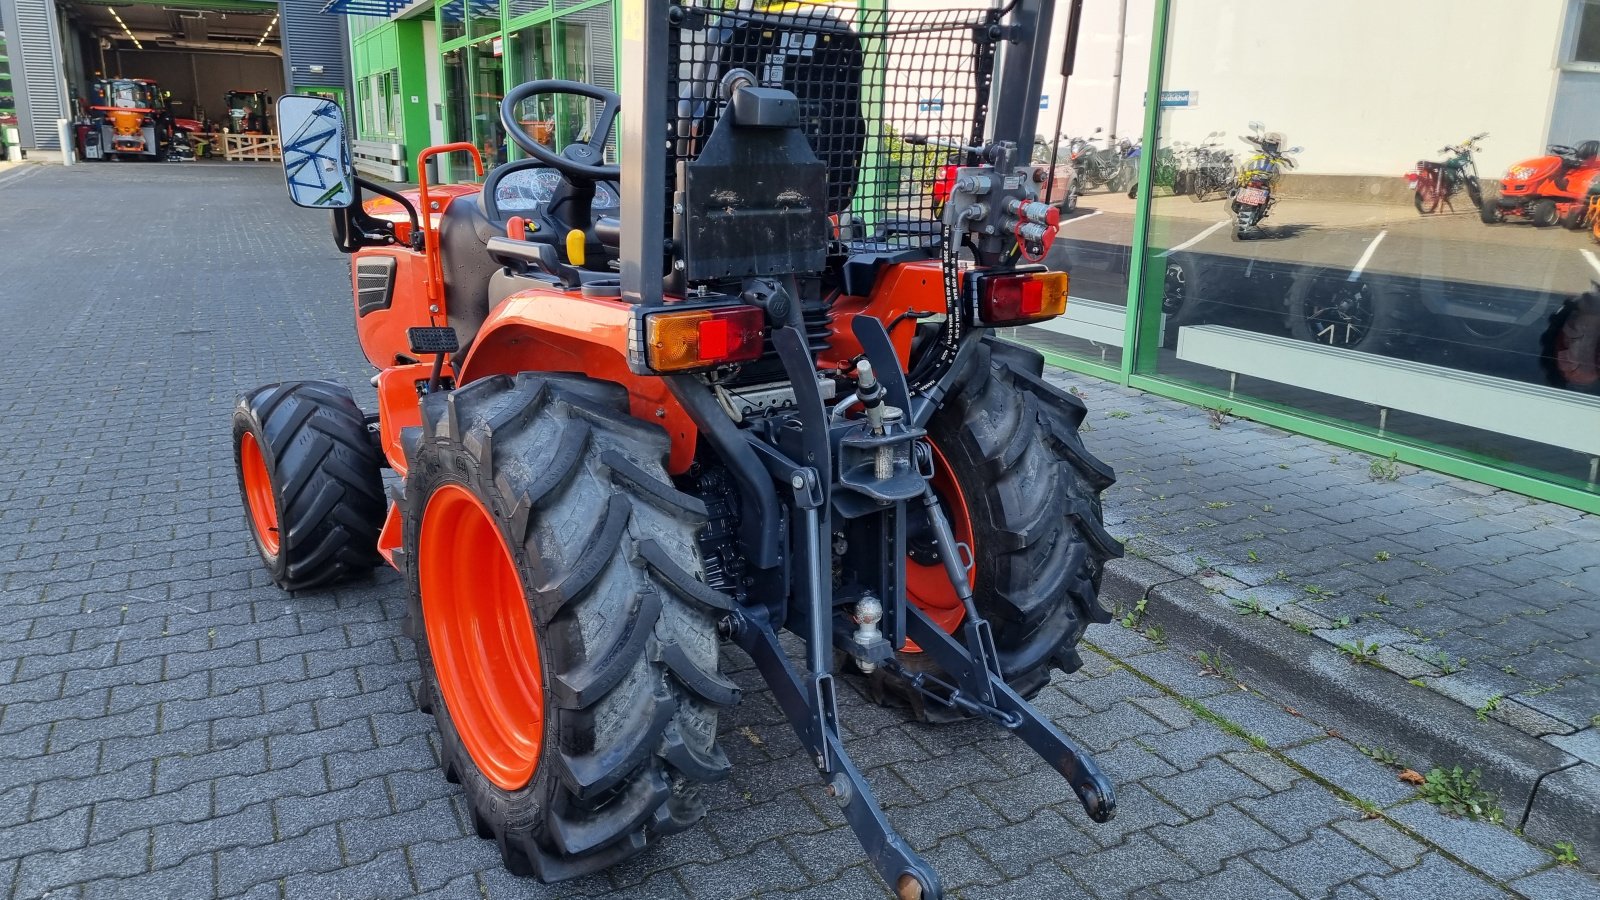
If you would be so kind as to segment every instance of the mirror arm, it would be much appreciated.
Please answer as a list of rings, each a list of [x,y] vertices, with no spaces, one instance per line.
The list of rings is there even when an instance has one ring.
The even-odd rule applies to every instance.
[[[359,191],[364,189],[400,204],[406,211],[409,217],[412,228],[410,242],[414,250],[421,248],[423,239],[418,211],[414,204],[402,194],[357,176],[353,179],[358,192],[356,206],[360,206]]]

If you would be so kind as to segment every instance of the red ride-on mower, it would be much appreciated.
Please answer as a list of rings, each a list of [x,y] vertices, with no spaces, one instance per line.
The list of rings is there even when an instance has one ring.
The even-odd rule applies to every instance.
[[[1537,227],[1547,227],[1559,223],[1570,229],[1581,228],[1587,222],[1589,186],[1600,171],[1600,141],[1586,141],[1575,148],[1563,145],[1550,145],[1548,154],[1511,165],[1504,177],[1499,195],[1483,203],[1480,209],[1481,220],[1486,224],[1495,224],[1515,219],[1527,221]]]
[[[430,147],[419,156],[420,189],[398,192],[354,177],[340,108],[320,98],[288,96],[277,106],[283,161],[294,202],[334,211],[336,241],[352,258],[356,331],[376,374],[377,413],[366,416],[343,388],[320,381],[273,385],[245,394],[234,413],[236,460],[255,545],[279,585],[303,590],[386,561],[403,575],[421,679],[418,704],[436,718],[445,775],[458,784],[478,835],[495,842],[509,870],[558,881],[612,866],[705,816],[704,785],[729,774],[717,724],[741,691],[720,669],[724,641],[747,654],[796,734],[797,758],[812,767],[879,874],[901,900],[941,898],[939,875],[896,831],[845,746],[837,680],[861,679],[864,694],[931,722],[958,717],[992,725],[1038,753],[1095,822],[1113,816],[1114,788],[1090,756],[1029,702],[1056,670],[1075,671],[1086,627],[1111,620],[1097,595],[1105,562],[1122,551],[1103,525],[1101,495],[1114,476],[1082,443],[1083,402],[1044,379],[1040,353],[999,339],[995,329],[1048,320],[1064,312],[1069,278],[1042,265],[1059,212],[1041,201],[1047,172],[1030,163],[1052,14],[1051,0],[970,1],[965,9],[873,9],[853,1],[758,5],[711,0],[631,0],[621,49],[623,94],[571,81],[531,81],[506,92],[500,122],[527,157],[497,166],[479,187],[428,185],[426,158],[475,146]],[[920,132],[952,144],[961,166],[939,199],[928,166],[912,175],[885,148],[905,106],[871,99],[891,70],[897,96],[945,96],[916,117]],[[583,102],[586,138],[558,150],[536,141],[519,113],[540,99]],[[399,475],[384,497],[380,467]]]

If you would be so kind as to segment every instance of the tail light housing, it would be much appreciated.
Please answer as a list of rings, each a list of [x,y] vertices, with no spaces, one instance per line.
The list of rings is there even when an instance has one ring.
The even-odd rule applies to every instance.
[[[947,201],[953,192],[953,188],[957,177],[959,166],[951,164],[941,167],[937,179],[934,183],[932,193],[936,202],[943,203]]]
[[[765,312],[754,306],[737,305],[720,307],[677,310],[668,309],[646,313],[644,325],[646,361],[651,370],[664,373],[709,369],[721,365],[753,361],[761,357],[764,347]]]
[[[989,327],[1013,326],[1049,320],[1063,314],[1067,304],[1069,281],[1068,273],[1048,271],[1041,267],[1026,269],[973,273],[969,278],[972,306],[979,324]]]

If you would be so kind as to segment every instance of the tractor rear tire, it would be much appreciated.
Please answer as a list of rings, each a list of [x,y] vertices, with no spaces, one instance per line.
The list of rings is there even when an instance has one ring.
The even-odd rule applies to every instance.
[[[368,571],[382,562],[376,544],[386,510],[381,478],[382,458],[368,431],[364,415],[344,386],[322,381],[268,384],[240,398],[233,414],[234,455],[246,517],[256,547],[274,582],[285,591],[300,591],[325,585]]]
[[[458,390],[423,398],[423,424],[401,433],[408,467],[403,503],[405,527],[399,560],[411,586],[410,622],[422,674],[418,705],[437,719],[445,775],[462,786],[478,836],[495,841],[509,871],[553,882],[592,873],[639,853],[655,838],[691,828],[706,813],[700,786],[726,776],[730,765],[716,741],[718,709],[737,701],[738,689],[720,674],[717,623],[732,601],[706,585],[696,537],[706,519],[704,503],[675,489],[664,469],[669,440],[658,427],[630,418],[625,389],[579,376],[525,374],[483,378]],[[477,509],[465,519],[439,515],[435,509]],[[495,659],[470,649],[478,646],[508,648]]]
[[[991,624],[1004,678],[1023,697],[1034,696],[1048,683],[1052,666],[1071,673],[1082,665],[1077,646],[1088,624],[1110,622],[1112,613],[1097,599],[1106,560],[1122,556],[1122,546],[1103,526],[1101,493],[1116,480],[1111,468],[1086,451],[1078,432],[1087,410],[1081,400],[1043,380],[1043,357],[1032,349],[986,336],[943,406],[928,423],[929,436],[960,488],[972,534],[975,565],[974,605]],[[870,680],[869,696],[880,702],[908,704],[919,719],[952,718],[947,711],[927,706],[879,671]],[[916,653],[901,653],[901,663],[914,670],[929,665]]]

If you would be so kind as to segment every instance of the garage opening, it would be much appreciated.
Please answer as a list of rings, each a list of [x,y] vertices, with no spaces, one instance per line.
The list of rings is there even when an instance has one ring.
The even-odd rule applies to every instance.
[[[72,139],[81,160],[270,159],[276,154],[271,119],[272,101],[284,91],[284,67],[278,3],[253,0],[110,0],[68,0],[59,4],[68,25],[61,44],[73,116]]]

